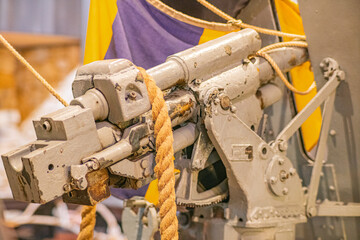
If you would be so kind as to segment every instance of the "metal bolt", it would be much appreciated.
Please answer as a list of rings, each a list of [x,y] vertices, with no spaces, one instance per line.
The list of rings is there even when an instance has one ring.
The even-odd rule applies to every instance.
[[[338,70],[336,73],[339,80],[345,80],[345,72],[341,70]]]
[[[66,193],[67,192],[71,190],[71,188],[69,184],[64,184],[63,189]]]
[[[283,158],[279,158],[278,161],[279,165],[283,165],[284,163],[284,159]]]
[[[230,111],[233,113],[235,113],[237,109],[235,106],[230,106]]]
[[[136,184],[137,188],[143,187],[142,186],[142,182],[141,181],[137,181]]]
[[[225,110],[228,110],[229,109],[231,104],[230,99],[228,96],[224,95],[220,97],[220,103],[221,107]]]
[[[336,135],[336,131],[333,129],[332,130],[331,129],[329,133],[331,136],[335,136]]]
[[[51,127],[52,129],[50,122],[48,121],[44,121],[42,125],[42,126],[44,129],[44,130],[49,132],[50,130],[51,132]]]
[[[280,181],[283,182],[289,178],[289,174],[287,173],[285,172],[287,171],[282,170],[280,173]]]
[[[196,84],[194,85],[199,85],[203,82],[202,81],[201,79],[195,79],[194,83]]]
[[[316,215],[317,213],[317,211],[315,207],[312,207],[308,209],[308,216],[310,216],[311,217]]]
[[[137,96],[136,92],[134,91],[130,91],[128,95],[128,96],[131,100],[135,100]]]
[[[288,147],[287,141],[280,141],[278,145],[279,150],[282,152],[286,151]]]
[[[292,176],[296,175],[296,169],[292,168],[290,168],[289,171],[290,175]]]
[[[277,182],[277,178],[273,176],[273,177],[270,178],[270,182],[271,184],[275,184]]]
[[[287,195],[289,191],[288,188],[285,187],[285,189],[284,187],[282,191],[283,195]]]

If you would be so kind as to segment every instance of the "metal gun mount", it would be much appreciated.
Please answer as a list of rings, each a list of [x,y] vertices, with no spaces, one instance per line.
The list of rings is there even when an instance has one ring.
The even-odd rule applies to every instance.
[[[228,35],[168,57],[166,62],[148,70],[160,88],[167,91],[165,98],[174,131],[175,166],[182,171],[176,185],[177,204],[195,208],[190,219],[200,222],[217,214],[216,209],[222,209],[224,215],[221,219],[222,237],[244,236],[248,233],[260,237],[264,234],[282,236],[286,239],[294,238],[294,224],[306,221],[306,216],[316,215],[318,207],[315,203],[324,146],[327,135],[322,133],[308,199],[305,198],[301,181],[291,161],[286,157],[287,141],[315,109],[326,99],[323,128],[323,133],[327,131],[335,91],[342,73],[337,66],[328,73],[329,80],[307,107],[296,116],[270,145],[262,139],[260,122],[263,116],[263,109],[278,101],[283,93],[273,80],[275,76],[272,68],[266,61],[252,56],[261,47],[261,40],[255,31],[246,29]],[[73,94],[75,98],[68,107],[47,115],[34,122],[37,140],[2,156],[14,199],[27,202],[45,203],[62,196],[65,202],[92,205],[110,196],[109,187],[138,188],[154,179],[154,159],[153,128],[146,85],[138,75],[138,69],[128,60],[119,59],[93,62],[78,69],[73,85]],[[284,72],[308,60],[307,50],[298,48],[280,48],[269,53]],[[333,64],[333,60],[328,60],[324,64]],[[212,239],[217,239],[218,233]]]

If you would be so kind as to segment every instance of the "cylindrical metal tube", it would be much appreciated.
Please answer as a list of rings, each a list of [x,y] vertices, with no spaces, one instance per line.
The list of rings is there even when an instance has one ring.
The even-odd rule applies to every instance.
[[[204,82],[199,86],[200,94],[200,100],[206,100],[210,96],[214,89],[223,89],[230,100],[235,99],[238,101],[251,95],[255,94],[255,93],[259,86],[258,60],[254,61],[256,62],[248,61],[244,62],[243,64],[223,72],[211,78]]]
[[[182,81],[187,83],[191,80],[198,78],[207,78],[217,73],[222,72],[235,66],[240,64],[241,60],[256,52],[261,46],[261,41],[257,32],[250,29],[245,29],[240,31],[231,33],[219,38],[197,46],[176,54],[169,56],[166,62],[148,70],[148,73],[153,77],[157,84],[162,89],[166,89],[171,87]]]
[[[108,147],[114,144],[120,140],[121,138],[121,133],[120,129],[116,126],[106,121],[102,121],[97,123],[96,124],[97,131],[100,142],[103,149]]]
[[[185,126],[178,129],[173,132],[174,140],[173,146],[174,152],[174,153],[183,149],[189,146],[194,143],[198,136],[198,132],[195,124],[191,123],[190,123]]]
[[[176,90],[165,97],[166,102],[168,109],[168,111],[171,121],[173,127],[185,122],[186,121],[193,117],[196,112],[196,100],[194,96],[190,91],[180,90]]]
[[[101,169],[109,166],[114,164],[119,161],[128,157],[133,153],[133,147],[130,143],[128,139],[124,139],[105,149],[90,156],[83,160],[83,163],[92,160],[98,163]],[[197,137],[198,133],[195,124],[189,122],[189,124],[174,131],[173,133],[174,137],[174,141],[173,145],[174,149],[174,153],[194,143]],[[140,140],[140,147],[145,145],[149,143],[149,137],[145,137]]]
[[[282,90],[277,86],[274,84],[269,83],[269,84],[264,85],[258,89],[256,93],[256,97],[259,99],[262,110],[263,109],[271,105],[280,100],[283,94]]]
[[[287,47],[276,49],[268,53],[275,62],[283,72],[289,72],[293,67],[298,66],[302,64],[308,60],[308,53],[305,48]],[[275,72],[270,64],[264,59],[260,58],[259,72],[260,76],[260,80],[261,84],[265,84],[271,80],[275,77]]]
[[[109,111],[108,103],[107,102],[103,94],[98,90],[94,88],[93,88],[89,90],[83,95],[74,99],[70,102],[70,105],[78,105],[82,107],[83,108],[89,108],[92,110],[94,118],[96,121],[100,121],[106,119],[108,115]]]

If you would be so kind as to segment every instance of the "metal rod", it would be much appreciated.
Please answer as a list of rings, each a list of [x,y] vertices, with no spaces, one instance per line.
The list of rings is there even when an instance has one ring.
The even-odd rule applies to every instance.
[[[316,108],[320,106],[329,95],[336,89],[340,82],[336,76],[334,76],[327,82],[310,102],[298,113],[280,133],[277,137],[275,141],[275,142],[286,141],[292,136],[315,110]]]
[[[311,179],[308,192],[307,207],[307,212],[310,217],[316,215],[316,209],[315,207],[319,184],[321,172],[326,151],[327,141],[331,119],[335,98],[335,89],[325,102],[323,113],[323,118],[322,125],[319,142],[314,164],[312,171]]]

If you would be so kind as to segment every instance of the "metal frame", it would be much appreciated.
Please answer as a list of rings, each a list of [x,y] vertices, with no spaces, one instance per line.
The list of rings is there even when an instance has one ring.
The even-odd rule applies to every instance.
[[[308,104],[304,109],[300,111],[280,133],[276,138],[274,146],[283,151],[287,141],[288,141],[312,113],[324,102],[323,113],[323,118],[321,131],[316,155],[311,176],[306,203],[306,210],[308,217],[319,216],[360,216],[360,203],[350,203],[346,205],[341,202],[325,201],[320,204],[316,204],[316,201],[322,169],[326,152],[327,141],[335,99],[336,90],[342,80],[345,80],[345,74],[339,67],[338,63],[334,59],[326,58],[321,62],[320,66],[323,70],[324,77],[329,80],[321,89],[318,93]]]

